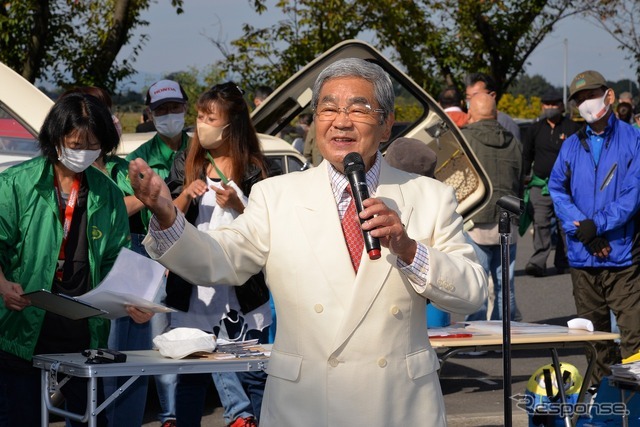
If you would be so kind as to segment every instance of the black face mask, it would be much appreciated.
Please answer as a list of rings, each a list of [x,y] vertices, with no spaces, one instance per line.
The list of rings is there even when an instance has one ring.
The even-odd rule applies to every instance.
[[[561,108],[557,107],[552,107],[554,108],[550,108],[544,109],[540,117],[542,119],[546,119],[551,121],[556,122],[560,120],[562,116],[562,112]]]

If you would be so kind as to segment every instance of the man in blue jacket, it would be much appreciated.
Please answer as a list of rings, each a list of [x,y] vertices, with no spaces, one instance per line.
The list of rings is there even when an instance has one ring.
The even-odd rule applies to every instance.
[[[596,330],[609,331],[611,327],[610,310],[615,314],[621,336],[620,349],[622,357],[628,357],[640,350],[640,248],[640,133],[630,125],[617,119],[613,113],[614,93],[601,74],[595,71],[585,71],[575,76],[570,87],[570,100],[574,100],[587,126],[570,137],[563,144],[550,176],[549,188],[556,212],[566,234],[568,255],[577,315],[592,321]],[[619,362],[615,344],[610,341],[596,344],[598,361],[593,380],[595,385],[605,375],[610,374],[609,365]]]

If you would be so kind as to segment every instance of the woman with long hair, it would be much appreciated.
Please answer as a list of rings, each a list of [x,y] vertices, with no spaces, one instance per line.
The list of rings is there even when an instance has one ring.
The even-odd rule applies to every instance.
[[[233,82],[215,85],[197,100],[197,129],[187,151],[176,157],[168,181],[177,207],[184,212],[187,220],[201,229],[212,229],[230,222],[235,217],[243,213],[251,187],[257,182],[279,172],[270,167],[260,148],[260,142],[250,119],[248,106],[240,89]],[[272,321],[266,285],[261,272],[241,287],[223,286],[190,286],[175,274],[170,274],[167,285],[167,303],[182,311],[171,314],[171,326],[196,328],[213,333],[219,338],[234,341],[256,338],[266,343],[266,329]],[[215,373],[213,379],[225,410],[224,415],[225,422],[233,427],[257,425],[266,375],[262,373]],[[177,421],[181,426],[200,426],[209,375],[179,375],[177,393]]]

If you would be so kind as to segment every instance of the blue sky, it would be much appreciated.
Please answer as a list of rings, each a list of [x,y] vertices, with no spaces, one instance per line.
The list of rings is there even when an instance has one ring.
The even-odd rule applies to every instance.
[[[140,72],[159,74],[182,70],[190,66],[201,68],[222,58],[220,53],[207,37],[230,41],[241,36],[243,22],[259,27],[267,26],[285,18],[273,5],[276,1],[267,1],[273,11],[259,17],[252,9],[249,0],[186,0],[183,15],[176,15],[168,0],[158,0],[143,17],[151,23],[142,32],[148,34],[150,38],[136,62],[136,67]],[[635,79],[631,62],[625,60],[625,54],[617,48],[617,42],[607,33],[594,24],[578,18],[570,18],[560,23],[529,58],[525,71],[530,75],[540,74],[555,86],[562,86],[564,79],[565,37],[568,43],[567,79],[569,83],[574,75],[587,69],[594,69],[601,72],[607,79],[614,81],[626,78]],[[135,86],[146,85],[152,82],[137,81]]]

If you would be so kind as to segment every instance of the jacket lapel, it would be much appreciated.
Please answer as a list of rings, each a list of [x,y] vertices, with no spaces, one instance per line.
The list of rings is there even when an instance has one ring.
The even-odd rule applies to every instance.
[[[355,276],[346,244],[342,231],[335,201],[331,188],[325,162],[308,172],[311,176],[312,183],[306,183],[308,185],[303,197],[295,207],[299,225],[310,249],[308,256],[313,257],[312,263],[318,265],[325,277],[326,282],[333,291],[338,302],[346,306],[352,294],[352,286]]]

